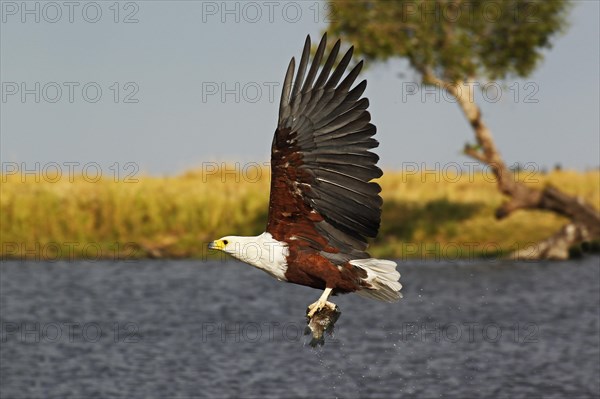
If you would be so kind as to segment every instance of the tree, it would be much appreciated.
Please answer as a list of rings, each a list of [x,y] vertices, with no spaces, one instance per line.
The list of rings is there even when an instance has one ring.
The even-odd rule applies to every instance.
[[[538,244],[536,250],[527,252],[527,258],[568,258],[569,248],[577,244],[600,237],[600,213],[590,205],[551,186],[538,190],[517,181],[505,164],[495,144],[490,130],[484,122],[480,109],[474,101],[474,83],[478,80],[502,80],[510,76],[525,77],[532,73],[543,57],[543,50],[551,48],[553,39],[565,29],[570,6],[569,2],[562,0],[534,1],[512,0],[362,0],[356,1],[329,1],[332,17],[327,31],[351,42],[355,47],[355,53],[369,60],[382,61],[396,57],[405,57],[421,78],[423,84],[438,87],[453,96],[474,131],[476,144],[467,144],[464,149],[465,154],[489,166],[495,175],[499,190],[509,198],[496,210],[496,218],[502,219],[519,209],[539,209],[552,211],[571,219],[569,223],[553,236]],[[514,257],[526,257],[525,252],[517,252]]]

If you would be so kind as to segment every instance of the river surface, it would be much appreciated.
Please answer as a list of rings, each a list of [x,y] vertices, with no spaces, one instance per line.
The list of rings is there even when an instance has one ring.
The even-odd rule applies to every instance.
[[[333,336],[319,349],[310,348],[303,334],[305,308],[321,294],[317,290],[278,282],[259,270],[234,261],[39,262],[3,262],[0,268],[1,375],[0,394],[2,398],[67,397],[180,398],[380,397],[455,398],[500,397],[598,398],[599,394],[600,356],[600,257],[588,257],[578,261],[513,263],[500,261],[440,262],[401,261],[404,299],[395,304],[379,303],[350,294],[333,298],[343,311]]]

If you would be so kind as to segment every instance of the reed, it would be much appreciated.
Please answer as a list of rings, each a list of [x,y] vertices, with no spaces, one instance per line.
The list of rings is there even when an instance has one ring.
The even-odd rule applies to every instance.
[[[246,173],[233,174],[224,169],[208,174],[195,169],[174,177],[139,176],[134,182],[115,182],[110,178],[91,183],[81,176],[74,179],[60,178],[52,179],[16,174],[2,176],[0,207],[2,217],[0,230],[3,258],[67,259],[72,258],[96,259],[101,258],[184,257],[203,258],[207,256],[206,243],[225,234],[256,235],[265,230],[269,189],[269,170],[263,167],[250,176]],[[462,258],[476,256],[495,256],[529,245],[550,235],[565,223],[564,219],[551,213],[536,211],[520,211],[502,221],[496,221],[493,216],[495,209],[503,200],[490,173],[479,172],[458,174],[386,171],[380,181],[384,203],[380,235],[372,244],[370,252],[373,256],[395,258]],[[600,208],[600,171],[587,172],[555,171],[549,174],[522,172],[514,177],[540,188],[549,183],[582,198]]]

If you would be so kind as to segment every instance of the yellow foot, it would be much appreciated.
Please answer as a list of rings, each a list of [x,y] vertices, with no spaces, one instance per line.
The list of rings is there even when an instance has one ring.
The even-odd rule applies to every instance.
[[[326,307],[332,310],[334,310],[336,306],[334,303],[324,300],[319,299],[319,300],[312,304],[308,306],[308,310],[307,317],[312,318],[316,312],[317,312]]]

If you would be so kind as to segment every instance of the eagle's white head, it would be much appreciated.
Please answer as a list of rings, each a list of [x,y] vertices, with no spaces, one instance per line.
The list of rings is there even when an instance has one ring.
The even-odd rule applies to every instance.
[[[287,244],[276,240],[270,234],[266,232],[260,235],[247,237],[241,236],[226,236],[211,242],[208,246],[209,249],[222,251],[242,261],[265,271],[280,280],[286,280],[284,275],[287,268],[287,257],[289,253]]]

